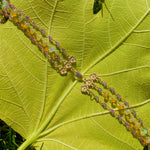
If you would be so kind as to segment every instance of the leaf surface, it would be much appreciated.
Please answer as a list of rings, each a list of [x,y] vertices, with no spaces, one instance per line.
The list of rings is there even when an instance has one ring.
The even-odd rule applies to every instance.
[[[81,87],[82,83],[75,81],[70,73],[64,77],[60,76],[52,67],[40,51],[30,41],[25,35],[10,22],[0,26],[0,109],[0,119],[3,120],[27,140],[19,149],[23,149],[32,144],[39,150],[43,142],[43,150],[55,149],[74,150],[89,150],[93,149],[100,150],[121,150],[142,150],[142,147],[138,140],[133,137],[121,124],[99,105],[93,101],[86,95],[81,94]],[[126,0],[122,1],[118,0],[105,0],[106,7],[103,4],[103,17],[100,11],[97,15],[93,15],[93,7],[94,1],[88,0],[39,0],[33,1],[29,0],[25,1],[12,0],[11,2],[33,20],[66,49],[69,53],[77,58],[76,68],[86,77],[95,71],[98,75],[126,99],[143,120],[147,128],[150,128],[149,118],[150,114],[149,108],[150,104],[150,41],[150,2],[147,0]]]

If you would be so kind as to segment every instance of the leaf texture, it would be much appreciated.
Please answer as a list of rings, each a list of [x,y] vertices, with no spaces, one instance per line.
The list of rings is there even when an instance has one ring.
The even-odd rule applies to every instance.
[[[23,150],[32,143],[38,150],[43,143],[43,150],[55,149],[56,150],[109,150],[141,150],[143,149],[139,141],[132,136],[121,124],[99,105],[93,101],[86,95],[82,95],[80,90],[82,83],[75,81],[70,73],[64,77],[60,76],[52,67],[36,46],[32,44],[28,38],[18,29],[9,20],[6,24],[0,25],[0,119],[3,120],[26,139],[26,142],[18,149]],[[100,13],[93,15],[93,8],[94,0],[37,0],[36,1],[30,0],[13,0],[10,2],[32,19],[65,48],[69,53],[77,58],[76,68],[86,77],[92,73],[95,72],[129,102],[131,107],[135,109],[143,120],[147,128],[150,128],[149,117],[150,119],[150,113],[149,109],[150,105],[150,33],[150,1],[146,0],[104,0],[110,12],[106,8],[103,4],[103,17]]]

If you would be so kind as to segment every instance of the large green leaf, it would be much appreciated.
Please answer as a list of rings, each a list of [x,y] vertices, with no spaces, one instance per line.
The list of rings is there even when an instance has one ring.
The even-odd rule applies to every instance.
[[[74,149],[85,150],[97,149],[108,150],[130,150],[135,149],[142,150],[142,147],[138,140],[133,137],[121,124],[99,105],[93,101],[86,95],[82,95],[80,89],[82,84],[72,79],[71,73],[67,76],[63,77],[56,72],[38,49],[30,41],[25,35],[10,22],[0,26],[0,118],[3,120],[27,140],[20,149],[24,149],[29,145],[34,143],[38,150],[44,142],[43,150],[51,149],[66,150]],[[147,127],[150,128],[150,124],[149,120],[150,114],[149,108],[150,96],[150,16],[150,1],[146,0],[105,0],[106,5],[111,13],[108,12],[105,6],[103,6],[103,17],[100,11],[97,15],[93,15],[93,8],[94,0],[35,0],[37,1],[29,0],[12,0],[11,2],[19,9],[21,10],[43,28],[63,46],[69,53],[77,58],[77,69],[86,76],[94,72],[101,76],[110,86],[115,88],[124,98],[128,100],[133,108],[135,108]]]

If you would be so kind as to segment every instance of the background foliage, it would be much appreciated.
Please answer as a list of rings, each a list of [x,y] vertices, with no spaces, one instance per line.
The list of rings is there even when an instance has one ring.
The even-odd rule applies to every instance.
[[[20,149],[23,149],[32,144],[38,149],[43,145],[43,150],[52,149],[63,149],[67,150],[74,149],[86,150],[94,149],[129,150],[135,149],[141,150],[142,146],[140,144],[117,120],[110,116],[108,112],[102,108],[93,101],[90,101],[89,97],[81,94],[80,89],[82,84],[74,81],[71,74],[65,77],[60,76],[56,71],[52,69],[49,63],[39,51],[30,41],[26,36],[11,23],[7,22],[8,23],[0,26],[0,102],[0,119],[4,120],[9,125],[27,140]],[[115,88],[124,98],[128,100],[133,108],[135,108],[147,127],[150,128],[149,120],[150,114],[149,110],[150,92],[150,44],[149,40],[150,34],[150,2],[147,0],[106,0],[105,3],[111,13],[111,16],[104,5],[103,16],[99,13],[93,16],[93,5],[94,1],[88,0],[48,0],[24,1],[12,0],[13,4],[36,22],[61,44],[69,53],[77,58],[77,69],[86,76],[94,72],[101,76],[110,86]]]

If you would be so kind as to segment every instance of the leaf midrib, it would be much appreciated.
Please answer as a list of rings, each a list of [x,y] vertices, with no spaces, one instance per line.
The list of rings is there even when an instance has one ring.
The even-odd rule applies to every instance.
[[[118,41],[120,42],[118,42],[109,50],[103,55],[99,58],[94,61],[89,67],[82,72],[84,75],[87,72],[94,66],[102,60],[104,59],[116,50],[123,42],[124,41],[131,35],[135,28],[136,29],[140,24],[146,17],[149,13],[150,9],[148,9],[141,19],[140,18],[139,22],[137,22],[133,28],[122,38],[120,38],[122,39]],[[60,106],[64,100],[65,98],[71,91],[75,86],[77,83],[77,81],[75,81],[68,89],[66,92],[60,99],[56,106],[55,106],[51,112],[51,116],[50,114],[49,116],[45,121],[45,122],[42,126],[42,130],[40,131],[43,131],[46,127],[50,121],[53,117],[54,113],[55,115],[57,111]]]
[[[99,58],[94,61],[91,65],[82,72],[84,75],[87,72],[93,67],[108,56],[115,51],[118,47],[122,45],[123,41],[124,41],[131,35],[134,30],[135,29],[139,26],[141,22],[145,19],[148,14],[150,10],[150,9],[148,9],[141,19],[140,18],[139,22],[137,22],[133,28],[121,39],[110,49],[104,54]],[[42,133],[49,123],[53,117],[56,113],[58,109],[64,100],[65,98],[71,91],[75,86],[77,82],[78,81],[74,81],[72,85],[69,87],[64,95],[62,95],[59,101],[56,106],[55,106],[51,112],[51,113],[48,117],[44,122],[36,133],[34,132],[33,137],[32,135],[31,136],[29,139],[31,139],[32,137],[34,138],[31,141],[34,139],[35,139],[35,136],[37,136],[41,135],[39,134]],[[37,139],[39,137],[36,138]],[[57,3],[57,0],[56,1]]]
[[[48,79],[48,61],[46,61],[46,77],[45,81],[46,79],[44,89],[45,93],[44,91],[44,97],[43,102],[44,100],[43,105],[41,110],[43,110],[39,112],[41,112],[39,122],[37,124],[36,130],[37,129],[39,128],[39,125],[42,119],[44,112],[45,105],[46,101],[47,85]],[[53,8],[52,14],[50,20],[50,27],[49,25],[48,35],[50,35],[52,24],[54,16],[54,12],[55,12],[57,6],[58,0],[56,0]],[[48,38],[47,40],[49,40]]]

